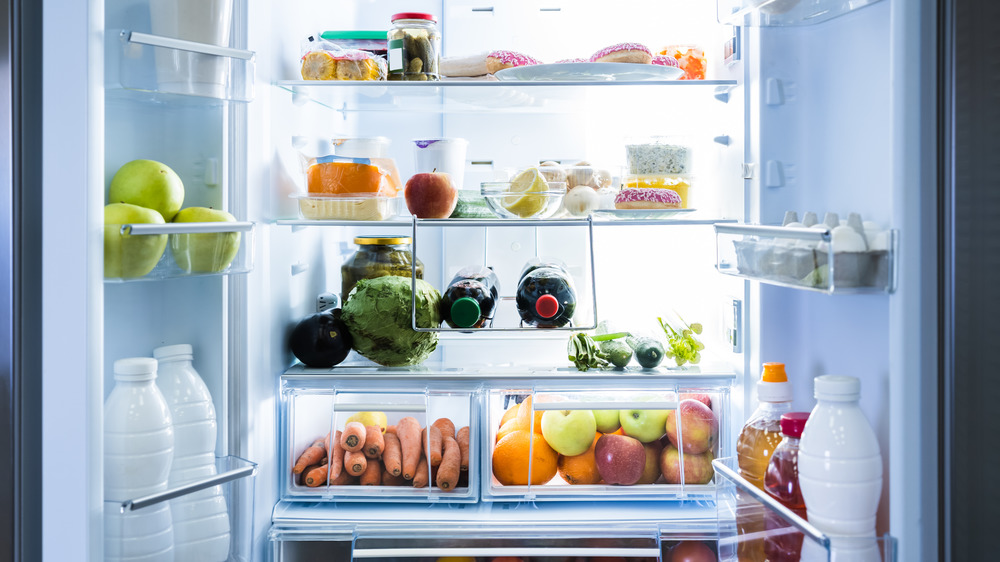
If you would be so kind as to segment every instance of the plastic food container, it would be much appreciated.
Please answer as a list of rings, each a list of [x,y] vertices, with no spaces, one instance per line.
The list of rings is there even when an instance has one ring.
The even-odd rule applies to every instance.
[[[298,200],[300,213],[303,219],[320,220],[343,220],[376,221],[386,220],[400,214],[402,198],[369,193],[351,194],[300,194],[291,194],[291,197]]]
[[[552,217],[560,208],[563,198],[566,193],[566,184],[562,182],[548,182],[548,189],[544,191],[520,192],[510,192],[511,182],[482,182],[481,187],[481,193],[491,211],[501,218],[542,219]]]
[[[631,139],[626,142],[626,155],[628,166],[628,173],[634,175],[646,175],[659,174],[686,175],[691,173],[692,167],[693,153],[690,142],[683,138],[662,136],[643,139]]]
[[[681,208],[690,208],[689,190],[693,182],[693,177],[689,175],[675,174],[647,174],[639,175],[631,174],[625,176],[622,182],[622,188],[661,188],[670,189],[676,192],[681,198]]]

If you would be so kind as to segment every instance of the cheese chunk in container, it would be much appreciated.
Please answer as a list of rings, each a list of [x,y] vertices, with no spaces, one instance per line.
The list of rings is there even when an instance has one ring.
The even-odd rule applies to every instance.
[[[626,141],[626,155],[629,173],[636,175],[667,174],[691,174],[693,155],[690,144],[686,139],[678,137],[653,137],[645,139],[631,139]]]
[[[397,191],[393,184],[390,172],[380,167],[367,158],[352,158],[333,156],[324,156],[315,160],[307,169],[307,191],[311,194],[343,195],[348,194],[377,194],[394,197]]]
[[[401,197],[367,193],[343,194],[300,194],[290,195],[298,201],[300,213],[303,219],[318,220],[343,220],[376,221],[386,220],[399,215]]]

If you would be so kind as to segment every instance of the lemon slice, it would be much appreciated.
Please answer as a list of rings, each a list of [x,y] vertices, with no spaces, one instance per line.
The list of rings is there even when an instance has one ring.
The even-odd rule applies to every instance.
[[[529,218],[542,212],[546,205],[546,197],[538,193],[547,191],[548,185],[543,175],[539,172],[538,168],[532,167],[523,171],[513,178],[507,195],[502,198],[501,203],[505,209],[521,218]]]

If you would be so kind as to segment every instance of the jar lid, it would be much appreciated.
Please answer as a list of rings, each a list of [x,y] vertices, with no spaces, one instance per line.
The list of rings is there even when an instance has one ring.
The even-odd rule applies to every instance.
[[[386,245],[407,244],[411,244],[411,237],[394,237],[372,236],[359,236],[354,238],[354,243],[358,245]]]
[[[115,360],[113,369],[116,380],[139,381],[156,379],[157,364],[157,360],[151,357],[136,357]]]
[[[790,412],[782,415],[780,419],[780,426],[783,434],[793,438],[800,438],[810,414],[809,412]]]
[[[409,19],[426,20],[436,23],[436,19],[434,15],[428,13],[410,12],[404,12],[402,13],[398,13],[391,16],[391,21],[395,22],[397,20]]]

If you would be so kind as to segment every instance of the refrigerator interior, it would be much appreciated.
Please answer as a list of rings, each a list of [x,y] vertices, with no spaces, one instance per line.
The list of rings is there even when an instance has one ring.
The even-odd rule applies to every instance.
[[[217,456],[238,456],[258,464],[253,486],[252,559],[261,559],[287,548],[289,560],[307,556],[310,545],[295,543],[313,530],[319,543],[333,538],[330,521],[385,517],[378,505],[355,504],[341,512],[326,503],[303,509],[283,503],[285,449],[279,379],[295,361],[286,343],[294,323],[314,310],[316,294],[340,291],[340,265],[353,250],[356,235],[411,235],[409,220],[375,226],[314,227],[297,224],[298,211],[289,194],[304,190],[298,139],[364,136],[386,136],[403,179],[413,174],[413,138],[469,138],[465,189],[544,160],[587,161],[621,174],[626,140],[666,134],[687,137],[696,149],[696,179],[691,193],[701,224],[593,227],[593,248],[587,248],[587,227],[420,228],[418,252],[429,284],[442,289],[457,269],[489,259],[510,295],[522,265],[535,254],[563,256],[602,318],[641,333],[657,333],[656,316],[676,313],[705,325],[706,359],[702,371],[732,377],[725,434],[733,441],[755,402],[753,381],[763,361],[784,361],[796,391],[796,410],[812,409],[811,377],[831,372],[862,377],[862,406],[880,436],[885,468],[878,532],[890,530],[890,429],[894,429],[889,405],[891,333],[899,321],[886,294],[828,295],[771,286],[717,274],[715,220],[779,225],[786,210],[860,214],[886,228],[902,227],[889,147],[898,131],[888,68],[898,47],[887,32],[897,2],[879,2],[812,25],[740,28],[741,60],[723,64],[723,46],[734,30],[716,20],[723,2],[625,2],[615,11],[596,1],[496,3],[489,12],[476,2],[387,1],[335,3],[301,0],[266,5],[236,1],[230,46],[254,52],[253,102],[124,90],[122,30],[150,33],[148,6],[144,0],[106,0],[103,7],[104,47],[103,188],[123,163],[140,157],[167,162],[185,181],[185,204],[223,208],[256,227],[246,239],[250,273],[103,284],[103,397],[113,388],[112,365],[117,358],[149,355],[154,347],[179,343],[194,344],[195,366],[212,394],[218,419]],[[391,14],[404,11],[440,13],[444,57],[507,47],[549,61],[585,56],[613,42],[635,40],[654,46],[694,43],[706,48],[710,83],[673,86],[492,87],[451,83],[435,89],[366,84],[323,87],[297,84],[302,39],[324,29],[386,29]],[[541,535],[579,537],[603,509],[622,510],[620,530],[660,521],[653,533],[661,543],[712,536],[713,509],[705,506],[642,507],[643,502],[596,503],[589,509],[548,505],[528,514],[484,502],[454,506],[462,523],[451,523],[463,548],[476,548],[477,533],[573,512],[580,525],[542,525]],[[564,350],[567,331],[443,334],[430,369],[467,369],[473,380],[501,383],[501,374],[528,365],[544,380],[569,366]],[[393,518],[419,531],[420,506],[404,506]],[[619,388],[613,377],[583,379],[591,391],[606,392]],[[277,517],[301,529],[282,528],[275,543],[268,529]],[[636,556],[657,557],[644,537],[635,541]],[[372,537],[394,534],[370,522]],[[517,544],[508,544],[530,552],[545,542]],[[754,163],[748,179],[743,162]]]

